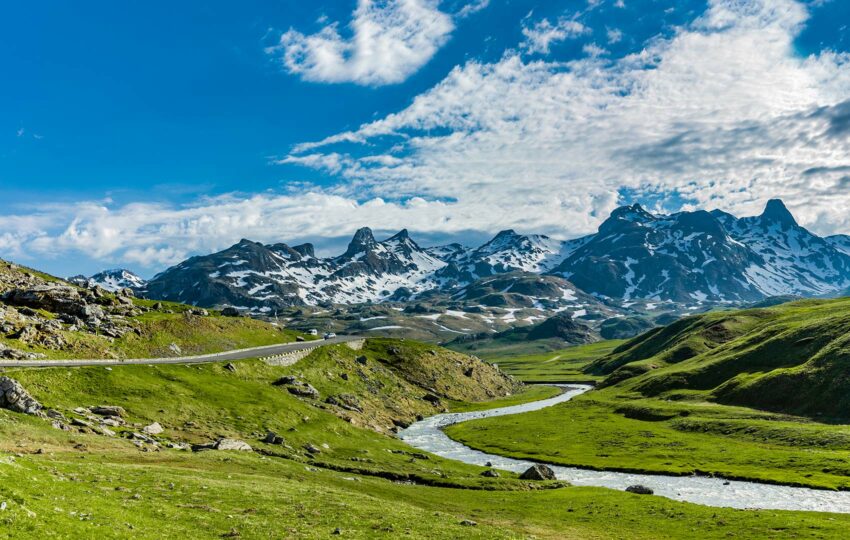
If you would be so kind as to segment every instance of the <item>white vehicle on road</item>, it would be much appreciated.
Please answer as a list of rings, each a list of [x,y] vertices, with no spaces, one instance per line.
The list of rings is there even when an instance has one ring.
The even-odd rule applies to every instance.
[[[325,340],[331,339],[336,337],[336,334],[332,332],[329,332],[323,335]]]

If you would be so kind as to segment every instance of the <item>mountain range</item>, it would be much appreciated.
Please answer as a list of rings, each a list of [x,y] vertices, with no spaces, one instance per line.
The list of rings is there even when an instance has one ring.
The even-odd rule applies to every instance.
[[[541,235],[524,235],[506,229],[478,248],[468,248],[459,244],[422,248],[404,231],[378,242],[369,228],[358,229],[343,255],[318,258],[312,245],[265,244],[244,240],[218,253],[193,257],[161,273],[147,282],[139,282],[132,272],[112,271],[88,278],[107,287],[128,286],[147,297],[208,307],[231,306],[264,314],[296,306],[319,306],[421,301],[439,293],[458,299],[474,296],[479,304],[502,301],[512,291],[534,304],[548,299],[551,311],[582,293],[586,300],[627,307],[636,302],[667,302],[684,305],[744,304],[779,295],[802,296],[838,295],[850,286],[850,236],[820,237],[801,227],[780,200],[770,200],[760,216],[739,218],[718,210],[655,214],[636,204],[618,208],[600,226],[597,233],[567,242]],[[498,276],[509,277],[493,298],[475,296],[475,292]]]

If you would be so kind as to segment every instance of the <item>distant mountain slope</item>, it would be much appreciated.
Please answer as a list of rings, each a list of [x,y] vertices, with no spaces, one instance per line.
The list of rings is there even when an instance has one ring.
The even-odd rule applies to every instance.
[[[690,391],[701,391],[716,401],[804,415],[850,419],[850,379],[847,375],[850,362],[850,298],[834,300],[805,300],[764,309],[712,313],[683,319],[667,327],[652,330],[628,342],[588,367],[588,373],[607,375],[602,386],[613,385],[648,396],[685,397]]]
[[[723,212],[694,211],[667,215],[653,215],[637,205],[617,209],[599,228],[599,232],[562,262],[553,272],[566,278],[585,291],[627,301],[637,298],[686,302],[753,302],[769,296],[788,295],[814,296],[839,292],[850,285],[850,256],[835,247],[834,243],[813,234],[798,225],[781,201],[771,200],[761,216],[740,219]]]
[[[446,295],[464,308],[481,304],[489,307],[540,308],[543,319],[563,308],[565,295],[583,295],[583,304],[602,303],[620,310],[632,310],[655,317],[659,309],[676,315],[720,305],[741,306],[779,296],[835,296],[850,288],[850,236],[820,237],[799,226],[780,200],[770,200],[761,216],[738,218],[722,211],[689,211],[667,215],[650,213],[639,205],[616,208],[595,234],[568,241],[505,230],[475,249],[458,244],[421,248],[405,230],[378,242],[369,228],[359,229],[343,254],[333,257],[317,257],[312,245],[265,244],[244,240],[218,253],[190,258],[134,288],[144,296],[210,307],[230,305],[269,315],[294,306],[319,306],[430,301]]]
[[[138,289],[144,287],[146,281],[142,278],[130,271],[125,269],[110,269],[96,274],[90,277],[81,276],[75,276],[69,279],[70,282],[80,286],[90,286],[97,285],[111,292],[115,292],[125,288]]]

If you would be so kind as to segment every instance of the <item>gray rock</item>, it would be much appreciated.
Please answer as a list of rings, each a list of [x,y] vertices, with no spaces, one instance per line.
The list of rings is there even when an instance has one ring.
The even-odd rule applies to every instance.
[[[38,416],[43,406],[25,390],[21,384],[17,381],[8,377],[2,376],[0,379],[0,408],[4,408],[15,412]]]
[[[500,478],[500,474],[496,471],[491,469],[481,473],[481,476],[485,477],[494,478]]]
[[[313,386],[308,383],[302,383],[299,385],[288,386],[287,389],[291,394],[301,397],[314,398],[320,398],[320,393]]]
[[[231,372],[236,372],[237,368],[236,367],[233,363],[228,363],[224,365],[223,368],[224,369]]]
[[[157,435],[163,433],[164,429],[157,421],[151,424],[142,428],[142,432],[148,435]]]
[[[655,493],[652,489],[642,485],[633,485],[628,487],[627,487],[625,491],[631,493],[642,495],[652,495]]]
[[[126,411],[122,407],[113,405],[102,405],[93,407],[89,410],[94,414],[109,417],[126,417]]]
[[[285,439],[273,431],[268,431],[267,435],[261,441],[267,444],[282,445],[285,443]]]
[[[224,438],[216,441],[214,448],[217,450],[228,451],[253,451],[252,447],[243,441],[236,439]]]
[[[177,355],[183,354],[182,353],[182,349],[175,343],[171,343],[168,348],[173,353]]]
[[[523,480],[534,480],[538,481],[549,480],[555,480],[556,478],[554,471],[548,466],[541,464],[535,464],[525,471],[519,478]]]
[[[234,307],[224,307],[226,308],[222,309],[221,314],[226,317],[237,317],[241,316],[241,311]]]

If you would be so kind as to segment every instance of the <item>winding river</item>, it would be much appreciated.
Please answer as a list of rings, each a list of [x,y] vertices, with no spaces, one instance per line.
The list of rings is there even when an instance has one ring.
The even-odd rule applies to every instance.
[[[674,476],[595,471],[549,464],[558,478],[577,486],[593,486],[622,490],[631,485],[639,484],[652,488],[656,494],[670,499],[717,507],[850,513],[850,492],[820,490],[696,476]],[[413,447],[450,459],[481,466],[491,463],[493,468],[520,473],[531,466],[532,462],[489,454],[472,449],[449,438],[442,430],[446,426],[475,419],[516,414],[542,409],[567,401],[591,389],[585,385],[562,385],[565,391],[557,397],[519,405],[475,412],[440,414],[415,423],[400,433],[399,437]]]

